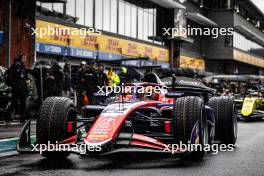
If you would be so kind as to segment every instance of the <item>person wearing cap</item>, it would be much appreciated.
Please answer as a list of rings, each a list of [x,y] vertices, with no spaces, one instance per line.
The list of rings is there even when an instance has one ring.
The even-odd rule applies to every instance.
[[[24,54],[20,54],[15,58],[14,62],[8,70],[7,73],[7,81],[8,85],[12,88],[12,106],[19,112],[20,116],[20,122],[23,123],[25,122],[26,106],[26,99],[28,95],[28,84],[29,80],[27,71],[25,65],[26,60],[26,56]]]

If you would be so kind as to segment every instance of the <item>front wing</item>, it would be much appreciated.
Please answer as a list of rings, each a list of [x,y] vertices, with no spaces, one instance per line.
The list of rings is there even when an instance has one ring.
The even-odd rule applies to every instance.
[[[88,145],[82,139],[85,137],[79,133],[75,136],[73,136],[63,141],[59,142],[59,144],[66,144],[70,146],[69,150],[66,152],[74,153],[79,155],[94,156],[104,156],[119,153],[149,153],[168,154],[172,154],[176,155],[187,154],[186,150],[177,147],[177,148],[172,145],[168,145],[161,142],[155,139],[146,136],[133,133],[120,133],[118,137],[115,141],[109,141],[106,143],[102,144],[102,151],[91,151],[93,152],[87,151],[85,152],[78,147],[75,146]],[[35,144],[31,144],[30,133],[30,129],[31,121],[29,120],[24,126],[20,135],[19,139],[17,143],[17,151],[20,153],[40,153],[40,146],[37,145],[37,140]]]

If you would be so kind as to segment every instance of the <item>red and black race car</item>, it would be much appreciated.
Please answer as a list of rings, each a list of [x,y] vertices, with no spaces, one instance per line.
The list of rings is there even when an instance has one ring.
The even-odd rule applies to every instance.
[[[181,156],[189,156],[199,159],[203,158],[206,152],[203,148],[199,151],[188,150],[177,147],[176,149],[174,144],[198,144],[202,146],[214,144],[216,140],[226,144],[235,144],[237,137],[237,121],[234,100],[229,97],[213,97],[214,91],[196,80],[188,78],[171,76],[173,77],[163,79],[158,83],[138,83],[126,85],[143,89],[133,93],[125,91],[110,98],[107,105],[90,105],[82,107],[82,116],[78,117],[73,103],[69,98],[55,97],[47,98],[43,103],[40,109],[40,115],[37,120],[36,135],[36,143],[34,147],[30,141],[30,120],[24,127],[17,145],[17,150],[21,153],[37,151],[41,148],[41,144],[48,144],[65,145],[69,146],[67,150],[46,151],[42,152],[42,156],[50,158],[65,158],[71,153],[90,156],[103,156],[123,152],[149,152],[167,154],[178,154]],[[154,92],[155,87],[166,88],[166,92]]]

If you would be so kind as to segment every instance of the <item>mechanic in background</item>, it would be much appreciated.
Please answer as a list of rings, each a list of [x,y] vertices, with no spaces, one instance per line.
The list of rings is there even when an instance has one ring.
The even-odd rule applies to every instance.
[[[63,72],[64,72],[63,88],[63,96],[66,97],[70,97],[70,93],[72,92],[71,89],[72,91],[71,82],[71,68],[70,64],[66,63],[64,66]]]
[[[64,74],[62,69],[57,62],[54,62],[51,68],[51,70],[49,70],[48,74],[45,80],[45,97],[58,96],[62,96],[62,90],[63,86]]]
[[[26,99],[28,95],[28,86],[29,80],[27,71],[25,65],[26,60],[26,56],[23,54],[19,54],[21,55],[18,55],[14,62],[8,70],[7,73],[7,83],[12,89],[12,106],[17,110],[18,110],[20,117],[20,123],[24,123],[25,122],[26,106]]]
[[[122,66],[121,71],[118,75],[120,79],[120,84],[126,84],[128,80],[127,79],[127,68],[125,67],[123,67]]]
[[[99,92],[100,91],[98,90],[103,89],[105,92],[106,86],[108,86],[108,80],[107,76],[105,72],[105,68],[104,65],[100,64],[99,63],[98,68],[96,73],[97,83],[96,91],[95,93]],[[105,102],[106,98],[107,97],[102,97],[94,96],[94,104],[100,104]],[[100,87],[100,89],[99,89],[98,87]]]
[[[98,82],[97,76],[96,73],[97,72],[96,68],[95,63],[90,64],[87,68],[87,69],[83,74],[82,80],[83,79],[85,83],[85,94],[89,100],[88,101],[89,104],[93,104],[94,102],[94,93],[96,93]]]
[[[108,86],[108,79],[106,74],[105,71],[104,73],[105,69],[104,65],[100,64],[99,63],[97,74],[97,81],[98,79],[97,84],[97,86],[103,87],[104,86]]]
[[[80,67],[77,72],[76,81],[76,87],[77,99],[77,103],[78,107],[81,107],[83,104],[83,98],[85,94],[85,82],[83,74],[84,76],[84,74],[87,69],[87,63],[84,61],[80,63]]]
[[[113,70],[113,68],[110,68],[107,74],[107,75],[109,82],[109,86],[110,86],[114,87],[120,84],[120,78]]]

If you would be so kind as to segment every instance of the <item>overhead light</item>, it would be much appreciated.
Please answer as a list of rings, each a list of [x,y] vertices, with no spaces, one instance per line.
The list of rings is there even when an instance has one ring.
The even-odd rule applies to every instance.
[[[239,12],[240,11],[238,2],[236,2],[234,6],[235,9],[238,14]]]
[[[237,13],[239,13],[240,12],[239,7],[237,4],[235,7]]]
[[[260,26],[260,21],[258,20],[255,26],[255,27],[259,28]]]
[[[187,0],[179,0],[180,3],[183,3]]]
[[[203,8],[204,7],[204,3],[203,0],[201,0],[200,4],[200,8]]]

